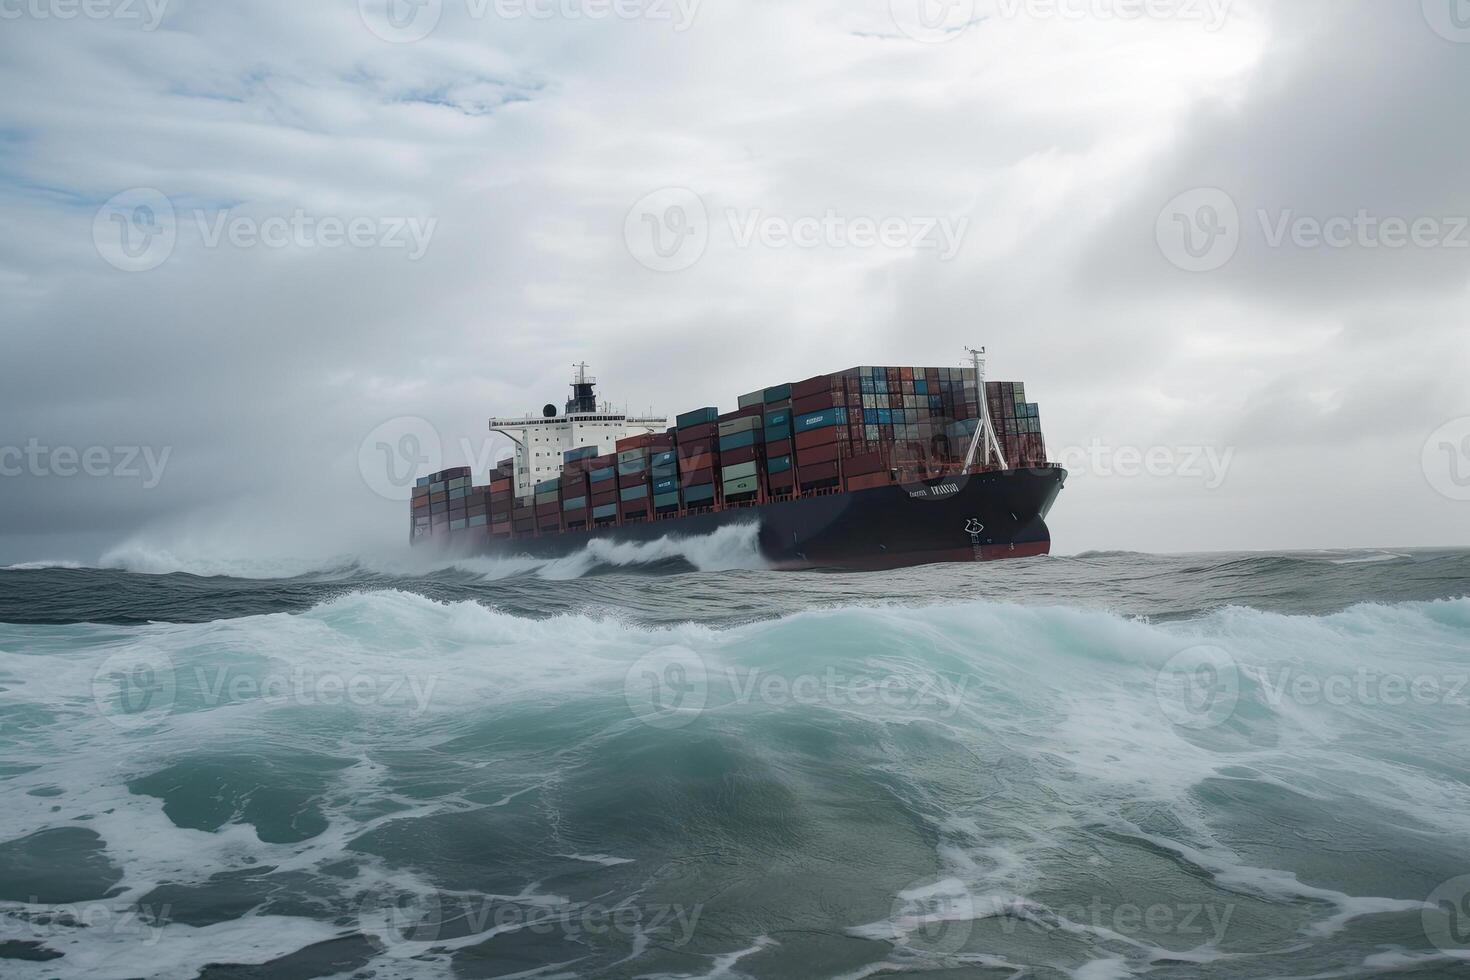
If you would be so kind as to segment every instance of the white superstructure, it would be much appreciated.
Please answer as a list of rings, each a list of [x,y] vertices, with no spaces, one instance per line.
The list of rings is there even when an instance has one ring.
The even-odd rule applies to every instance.
[[[536,483],[560,476],[565,451],[596,445],[599,456],[614,452],[618,440],[631,436],[665,431],[669,426],[666,417],[632,416],[612,411],[608,405],[598,407],[592,395],[595,379],[588,376],[583,363],[573,381],[573,398],[568,401],[566,414],[539,417],[493,418],[489,421],[489,431],[505,436],[515,444],[515,494],[518,498],[532,495]],[[554,413],[554,405],[546,408]]]

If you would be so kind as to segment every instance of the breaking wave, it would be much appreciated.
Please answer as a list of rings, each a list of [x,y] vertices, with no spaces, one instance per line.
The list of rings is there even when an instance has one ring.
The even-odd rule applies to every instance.
[[[1138,975],[1167,966],[1201,978],[1370,973],[1389,962],[1446,967],[1465,955],[1425,933],[1435,887],[1470,868],[1470,791],[1462,770],[1470,600],[1362,604],[1325,616],[1288,616],[1232,606],[1187,621],[1151,623],[1098,610],[974,602],[813,610],[724,629],[687,621],[653,628],[603,613],[533,618],[386,589],[347,593],[303,611],[182,625],[0,627],[7,805],[0,813],[0,912],[12,937],[61,959],[4,962],[6,976],[166,975],[190,977],[210,963],[267,964],[266,971],[393,977],[475,974],[490,962],[548,975],[865,977],[888,972],[998,968],[1087,978]],[[158,922],[98,929],[66,924],[76,908],[169,910]],[[26,868],[40,866],[66,888],[24,895]],[[626,928],[587,929],[588,916],[628,908]],[[124,703],[119,685],[146,675],[149,697]],[[662,560],[649,551],[596,557],[610,563]],[[407,926],[381,909],[417,909]]]

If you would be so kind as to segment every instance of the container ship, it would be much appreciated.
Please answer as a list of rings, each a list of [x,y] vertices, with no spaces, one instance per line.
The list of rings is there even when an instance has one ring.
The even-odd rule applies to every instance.
[[[564,412],[548,404],[540,417],[492,418],[488,427],[515,446],[480,486],[465,466],[419,478],[411,499],[410,534],[413,545],[443,548],[457,554],[495,554],[553,558],[574,554],[592,541],[633,542],[707,535],[733,525],[755,525],[760,554],[774,568],[890,568],[933,563],[1030,557],[1050,552],[1047,514],[1065,482],[1066,471],[1048,462],[1037,403],[1027,402],[1023,383],[986,381],[984,350],[970,350],[970,367],[858,367],[740,395],[734,412],[701,407],[675,417],[633,416],[599,405],[585,364],[578,366]]]

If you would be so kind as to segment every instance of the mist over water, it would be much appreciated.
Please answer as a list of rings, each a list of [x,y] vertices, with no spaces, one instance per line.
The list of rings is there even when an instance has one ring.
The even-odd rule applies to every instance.
[[[868,977],[912,972],[944,977],[1109,977],[1454,976],[1469,967],[1470,825],[1470,554],[1450,551],[1168,556],[1111,553],[871,574],[773,573],[760,568],[746,530],[711,539],[611,548],[556,562],[353,558],[272,578],[206,577],[153,556],[134,567],[0,569],[0,975],[22,977]]]

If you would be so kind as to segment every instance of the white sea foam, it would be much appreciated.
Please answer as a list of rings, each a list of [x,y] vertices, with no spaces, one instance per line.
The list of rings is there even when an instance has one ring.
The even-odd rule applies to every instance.
[[[604,617],[519,618],[472,603],[439,603],[403,591],[346,594],[298,615],[257,616],[196,625],[0,627],[0,708],[31,711],[25,738],[7,743],[1,762],[38,767],[9,778],[0,841],[60,826],[95,830],[122,874],[119,901],[135,900],[160,883],[204,883],[211,875],[253,866],[312,872],[345,856],[351,843],[393,822],[489,806],[517,807],[562,776],[568,754],[593,752],[602,741],[639,725],[623,702],[627,672],[651,651],[673,646],[693,652],[709,672],[712,712],[740,710],[713,690],[726,668],[816,673],[829,667],[901,677],[937,670],[971,677],[955,715],[940,719],[883,703],[858,712],[839,703],[802,704],[803,716],[831,712],[875,744],[916,726],[980,759],[1006,760],[1024,774],[996,784],[1003,795],[1013,782],[1056,805],[1001,838],[971,811],[926,797],[910,772],[892,775],[937,838],[934,882],[953,881],[971,897],[973,921],[1017,913],[1113,951],[1070,967],[1078,978],[1123,977],[1162,957],[1206,963],[1227,955],[1209,945],[1178,953],[1067,916],[1033,898],[1061,841],[1083,826],[1101,826],[1187,864],[1229,894],[1318,908],[1302,926],[1304,941],[1339,933],[1361,915],[1413,912],[1423,903],[1314,885],[1234,851],[1201,814],[1191,795],[1206,780],[1244,781],[1313,799],[1318,791],[1289,777],[1296,770],[1330,774],[1336,785],[1426,833],[1465,833],[1470,791],[1431,768],[1390,763],[1351,740],[1365,720],[1399,737],[1435,739],[1454,730],[1456,706],[1327,705],[1268,699],[1259,680],[1285,667],[1321,672],[1373,665],[1411,675],[1463,669],[1470,601],[1359,606],[1331,616],[1298,618],[1230,608],[1191,622],[1153,625],[1096,611],[982,604],[830,609],[721,630],[690,624],[656,630]],[[238,817],[215,832],[178,827],[156,797],[128,792],[126,782],[201,753],[237,753],[288,745],[343,760],[316,801],[327,828],[303,841],[271,843]],[[405,675],[435,681],[426,704],[370,698],[350,709],[331,739],[304,728],[292,697],[243,696],[206,704],[182,698],[150,726],[129,732],[98,714],[93,683],[108,658],[140,649],[163,655],[182,680],[226,664],[248,677],[310,672],[347,677]],[[426,800],[394,792],[381,753],[435,750],[453,737],[459,720],[504,712],[548,712],[566,704],[598,718],[578,743],[549,745],[532,767],[496,766],[494,792],[475,803],[453,791]],[[1237,719],[1204,734],[1175,726],[1160,708],[1153,678],[1176,652],[1199,643],[1218,644],[1248,669]],[[310,920],[255,916],[204,929],[168,924],[158,962],[182,976],[208,961],[261,962],[340,933]],[[6,968],[14,976],[72,976],[123,941],[83,931],[64,937],[65,960]],[[899,896],[891,918],[850,925],[851,934],[904,946],[932,896],[918,888]],[[358,877],[342,887],[431,891],[434,883],[358,853]],[[562,853],[604,875],[632,860],[567,842]],[[760,943],[711,957],[703,976],[736,976],[740,961],[765,947]],[[1176,830],[1141,828],[1130,816],[1133,803],[1168,812]],[[564,897],[535,890],[520,899],[565,902]],[[955,963],[980,963],[978,949],[952,955]],[[899,958],[882,969],[915,968]],[[1231,727],[1249,723],[1254,741]],[[385,958],[383,977],[402,965]]]

